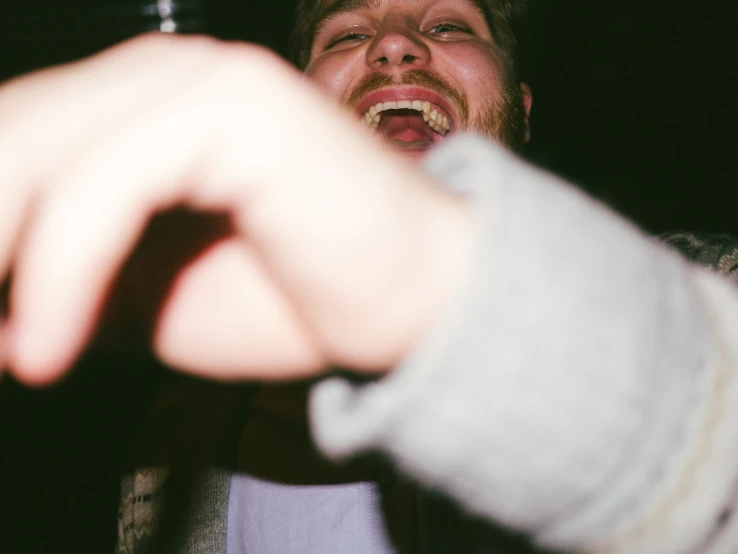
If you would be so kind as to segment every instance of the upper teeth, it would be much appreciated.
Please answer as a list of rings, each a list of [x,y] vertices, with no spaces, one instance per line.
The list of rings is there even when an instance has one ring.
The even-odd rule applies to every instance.
[[[367,110],[364,115],[364,123],[373,129],[377,129],[381,118],[382,111],[401,109],[411,109],[422,113],[424,119],[432,129],[444,136],[450,129],[450,121],[441,108],[427,101],[415,100],[401,100],[403,101],[382,102],[378,103]]]

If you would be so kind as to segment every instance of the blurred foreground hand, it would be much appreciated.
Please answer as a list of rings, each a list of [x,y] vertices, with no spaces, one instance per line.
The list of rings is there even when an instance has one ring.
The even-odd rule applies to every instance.
[[[9,311],[0,336],[0,360],[19,380],[39,385],[60,378],[92,337],[110,286],[154,214],[178,207],[230,217],[233,230],[173,273],[176,277],[158,316],[150,339],[157,355],[176,368],[220,379],[254,378],[277,379],[314,375],[332,363],[367,372],[391,368],[418,340],[439,315],[462,280],[472,245],[468,207],[361,133],[350,117],[332,106],[297,73],[271,53],[250,45],[226,44],[200,37],[142,36],[87,60],[18,78],[0,87],[0,272],[5,279],[12,274]],[[167,244],[144,270],[154,272],[167,263]]]

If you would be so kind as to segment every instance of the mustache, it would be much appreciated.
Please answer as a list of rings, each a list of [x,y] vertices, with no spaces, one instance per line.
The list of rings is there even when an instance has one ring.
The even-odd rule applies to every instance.
[[[400,75],[394,76],[383,73],[374,73],[362,78],[346,97],[344,104],[351,109],[355,109],[361,100],[369,94],[386,87],[395,86],[418,86],[432,91],[447,99],[456,107],[463,122],[468,121],[468,105],[462,93],[448,83],[438,75],[425,69],[413,69]]]

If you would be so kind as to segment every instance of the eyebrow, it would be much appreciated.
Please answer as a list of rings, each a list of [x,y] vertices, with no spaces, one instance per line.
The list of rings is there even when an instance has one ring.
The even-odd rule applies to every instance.
[[[313,29],[313,37],[317,36],[329,21],[341,14],[351,12],[362,9],[371,9],[379,6],[380,0],[337,0],[323,7],[318,13],[315,19]]]

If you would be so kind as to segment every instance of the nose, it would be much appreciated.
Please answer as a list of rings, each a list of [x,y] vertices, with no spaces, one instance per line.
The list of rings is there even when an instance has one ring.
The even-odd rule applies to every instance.
[[[430,59],[430,50],[420,37],[410,29],[396,25],[381,30],[373,39],[372,44],[367,53],[367,64],[373,69],[386,69],[407,66],[408,69],[412,67],[421,67],[428,64]]]

